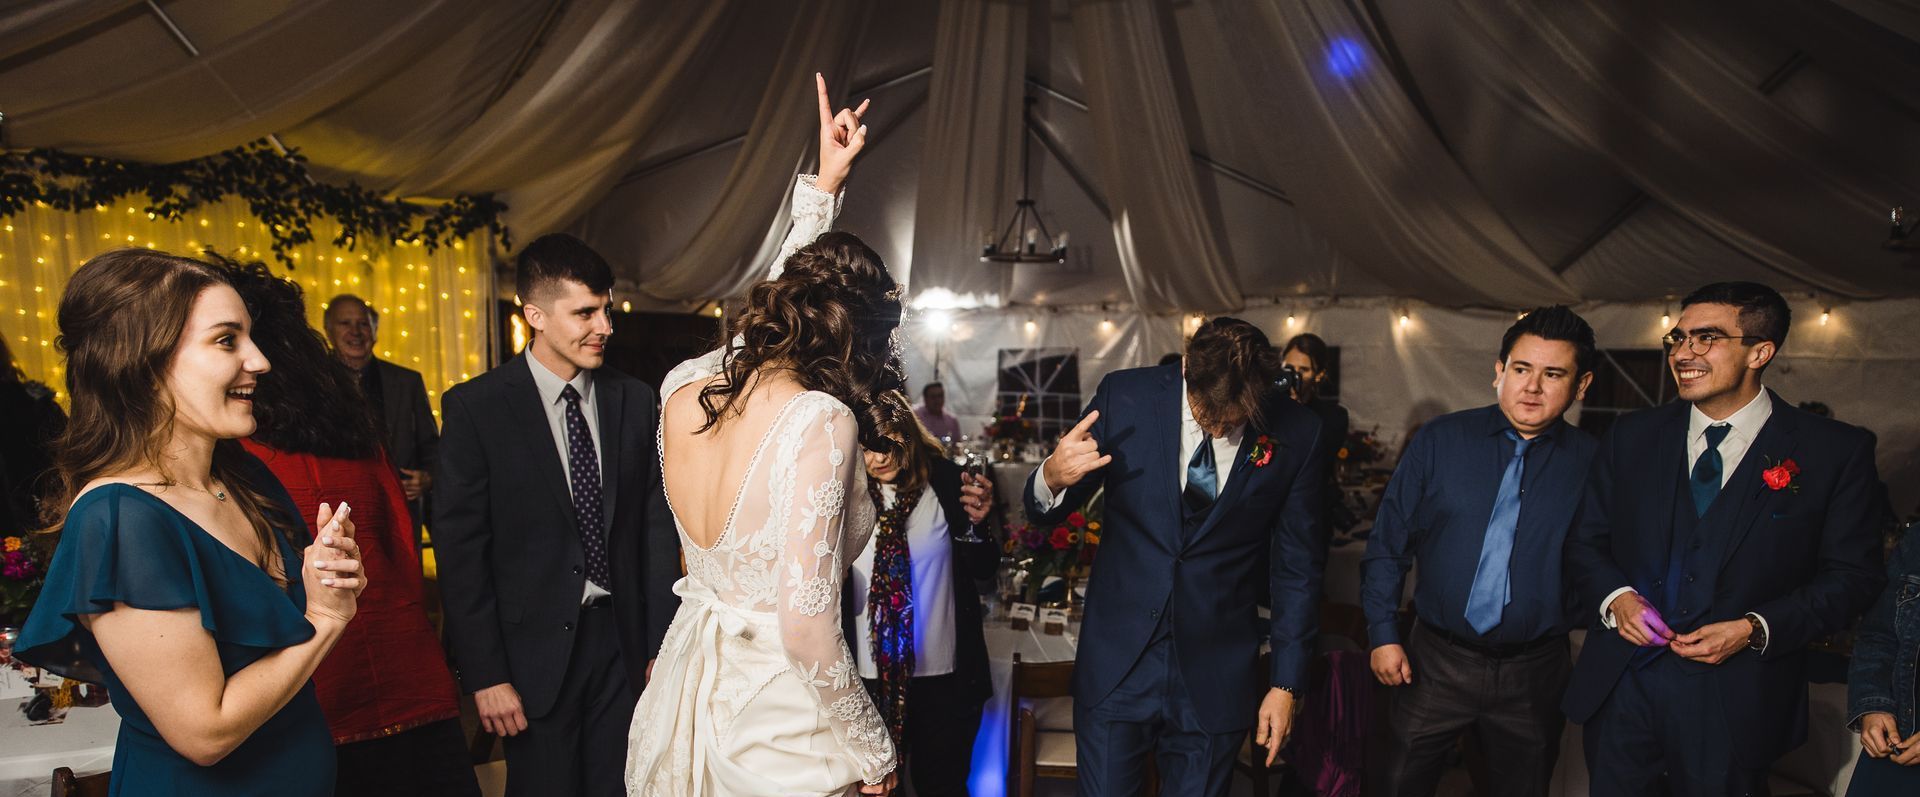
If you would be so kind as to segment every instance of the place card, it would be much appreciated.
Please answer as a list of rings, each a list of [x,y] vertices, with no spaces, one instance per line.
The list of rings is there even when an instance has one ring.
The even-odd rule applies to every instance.
[[[1028,630],[1036,618],[1038,607],[1033,604],[1016,602],[1012,604],[1010,615],[1010,627],[1015,631]]]
[[[1043,634],[1051,635],[1060,635],[1064,633],[1068,624],[1068,610],[1063,607],[1047,607],[1041,611],[1040,621]]]

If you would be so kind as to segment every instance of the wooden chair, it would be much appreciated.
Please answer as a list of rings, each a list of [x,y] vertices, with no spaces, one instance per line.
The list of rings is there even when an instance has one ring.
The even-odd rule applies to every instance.
[[[59,767],[52,771],[51,792],[52,797],[105,797],[109,794],[110,772],[106,772],[78,777],[69,767]]]
[[[1013,660],[1009,700],[1013,710],[1013,720],[1009,735],[1009,793],[1018,797],[1033,797],[1037,778],[1077,779],[1077,762],[1071,718],[1071,683],[1074,667],[1073,661],[1041,663],[1024,662],[1017,652]]]

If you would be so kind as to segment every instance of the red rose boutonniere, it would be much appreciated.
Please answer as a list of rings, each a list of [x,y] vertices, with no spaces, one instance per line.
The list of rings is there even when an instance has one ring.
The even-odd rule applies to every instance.
[[[1778,462],[1763,472],[1762,476],[1764,481],[1769,488],[1776,492],[1784,489],[1797,493],[1799,486],[1795,480],[1801,471],[1800,467],[1792,459],[1788,458]]]
[[[1270,463],[1273,455],[1273,443],[1269,435],[1261,434],[1256,439],[1248,455],[1248,462],[1255,468],[1264,467]]]

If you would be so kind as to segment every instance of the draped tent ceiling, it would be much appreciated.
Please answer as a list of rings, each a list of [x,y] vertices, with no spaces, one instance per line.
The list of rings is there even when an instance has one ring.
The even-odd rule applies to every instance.
[[[1713,279],[1755,279],[1830,302],[1920,295],[1915,256],[1883,249],[1889,206],[1920,206],[1920,10],[1893,0],[1756,0],[1736,5],[1638,0],[1154,0],[878,2],[874,0],[623,2],[616,0],[253,0],[48,0],[6,3],[0,14],[0,109],[5,144],[162,162],[198,157],[271,134],[310,157],[319,175],[422,200],[484,190],[504,193],[516,241],[568,228],[605,252],[639,306],[679,307],[739,293],[777,241],[788,181],[812,156],[811,71],[825,71],[842,105],[871,96],[871,146],[854,173],[842,226],[869,239],[925,303],[1125,306],[1151,312],[1231,310],[1294,297],[1409,297],[1437,305],[1518,308],[1546,302],[1659,300]],[[976,261],[984,231],[1002,226],[1019,188],[1020,92],[1034,95],[1033,190],[1050,228],[1072,232],[1067,265],[1006,267]]]

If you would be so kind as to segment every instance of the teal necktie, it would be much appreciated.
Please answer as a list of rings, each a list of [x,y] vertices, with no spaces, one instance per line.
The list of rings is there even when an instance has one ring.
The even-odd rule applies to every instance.
[[[1200,443],[1190,458],[1187,470],[1187,484],[1183,494],[1183,500],[1190,511],[1201,512],[1209,508],[1217,496],[1217,474],[1213,449],[1210,438],[1203,436]]]
[[[1696,462],[1691,475],[1691,490],[1697,516],[1704,516],[1722,487],[1723,463],[1718,447],[1730,433],[1732,426],[1725,424],[1717,424],[1707,427],[1704,433],[1708,448]]]

